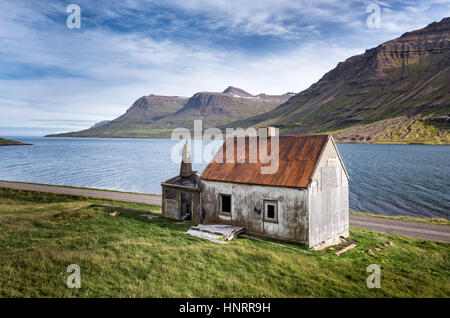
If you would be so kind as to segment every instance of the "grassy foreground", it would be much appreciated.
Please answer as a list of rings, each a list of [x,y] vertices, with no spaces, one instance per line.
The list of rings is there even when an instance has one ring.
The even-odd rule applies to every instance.
[[[157,216],[160,207],[141,204],[107,201],[79,197],[0,188],[0,297],[258,297],[448,297],[450,293],[450,262],[449,245],[359,229],[351,229],[351,238],[356,241],[357,247],[338,256],[330,249],[323,251],[307,251],[306,247],[285,243],[281,246],[262,241],[238,238],[225,245],[218,245],[205,240],[189,237],[184,234],[191,224],[178,224],[174,221],[160,217],[150,221],[142,212],[128,209],[146,210]],[[381,268],[381,289],[369,289],[366,285],[368,264],[378,264]],[[68,264],[78,264],[81,269],[81,289],[69,289],[66,285]],[[123,208],[104,207],[97,204],[108,204]],[[116,211],[122,212],[119,216],[109,216]],[[374,255],[366,253],[367,249],[373,249]]]

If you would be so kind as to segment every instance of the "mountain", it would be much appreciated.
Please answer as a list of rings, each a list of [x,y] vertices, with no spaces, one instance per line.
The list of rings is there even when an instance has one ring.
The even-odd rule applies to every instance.
[[[96,123],[90,128],[98,127],[102,126],[112,121],[108,120],[104,120],[102,121],[101,121],[97,123]]]
[[[240,89],[231,86],[222,92],[200,92],[195,94],[189,98],[182,108],[176,112],[160,120],[153,127],[163,129],[180,127],[193,128],[193,120],[203,120],[203,128],[216,127],[221,126],[233,121],[255,115],[272,110],[277,106],[286,101],[295,94],[289,93],[282,95],[272,95],[260,94],[255,96]]]
[[[279,127],[281,134],[332,133],[338,142],[362,142],[450,144],[450,69],[450,17],[439,22],[435,22],[422,29],[406,33],[396,39],[389,41],[340,63],[309,88],[297,94],[289,93],[282,95],[251,94],[239,88],[230,86],[222,92],[199,92],[189,98],[148,95],[140,98],[120,117],[108,123],[82,131],[49,136],[96,137],[168,137],[174,127],[192,128],[194,119],[203,119],[203,128],[218,127],[223,129],[227,127],[274,126]]]
[[[231,86],[228,87],[228,88],[223,91],[223,93],[236,97],[252,97],[252,95],[248,93],[241,89]]]
[[[182,108],[187,99],[186,97],[172,96],[162,96],[151,94],[150,95],[141,97],[135,101],[125,114],[113,120],[100,125],[95,125],[88,129],[82,131],[48,135],[45,137],[133,137],[145,134],[145,130],[159,119],[173,113]]]
[[[450,18],[446,18],[439,22],[435,22],[422,29],[406,33],[397,39],[386,42],[359,55],[351,57],[323,76],[319,81],[271,111],[231,123],[234,127],[263,126],[277,126],[283,134],[332,132],[337,140],[343,142],[389,142],[450,143],[449,125],[450,107],[450,73],[449,69],[450,59]]]
[[[237,120],[270,111],[296,94],[288,93],[281,95],[269,95],[263,94],[253,95],[241,89],[230,86],[222,92],[200,92],[195,94],[190,98],[174,96],[166,96],[150,95],[141,97],[121,116],[102,125],[98,125],[82,131],[52,135],[48,137],[169,137],[173,129],[178,127],[193,128],[193,120],[202,119],[204,128],[215,127]]]

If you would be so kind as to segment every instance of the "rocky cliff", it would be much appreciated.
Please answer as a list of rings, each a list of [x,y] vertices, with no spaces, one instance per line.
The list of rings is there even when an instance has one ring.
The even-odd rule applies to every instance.
[[[412,142],[449,143],[450,85],[450,49],[449,45],[450,35],[450,18],[446,18],[441,21],[433,23],[422,29],[406,33],[397,39],[387,42],[338,64],[336,68],[327,73],[316,83],[306,90],[299,93],[272,111],[239,121],[232,124],[236,126],[273,125],[280,127],[283,134],[304,133],[334,132],[340,141],[367,142]],[[394,126],[401,123],[404,132],[396,131]],[[413,126],[416,127],[415,134],[409,133]]]

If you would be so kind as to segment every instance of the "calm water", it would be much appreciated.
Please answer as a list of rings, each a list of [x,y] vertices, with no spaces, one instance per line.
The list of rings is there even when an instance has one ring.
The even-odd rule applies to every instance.
[[[76,186],[145,193],[161,193],[160,182],[178,174],[180,166],[171,161],[171,148],[178,142],[169,140],[133,139],[89,139],[67,138],[12,137],[10,138],[34,144],[31,146],[0,147],[0,179],[5,180]],[[362,211],[390,215],[404,215],[426,217],[442,217],[450,219],[450,146],[389,145],[338,144],[338,147],[350,175],[350,210]],[[201,171],[207,164],[194,164],[194,169]]]

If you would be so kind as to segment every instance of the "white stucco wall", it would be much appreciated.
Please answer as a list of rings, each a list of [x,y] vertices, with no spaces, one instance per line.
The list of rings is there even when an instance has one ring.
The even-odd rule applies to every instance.
[[[349,221],[349,203],[348,180],[333,142],[330,139],[323,152],[309,187],[309,243],[310,247],[326,242],[332,242],[340,236],[348,237]]]
[[[205,210],[207,215],[206,219],[207,223],[224,223],[244,226],[249,233],[260,234],[279,239],[303,243],[307,241],[308,237],[308,191],[304,189],[241,184],[204,180],[202,180],[202,205]],[[264,200],[273,200],[278,202],[278,222],[276,223],[264,220]],[[219,194],[227,194],[232,196],[231,207],[231,215],[227,216],[219,212]],[[261,215],[255,212],[255,208],[261,211]]]

